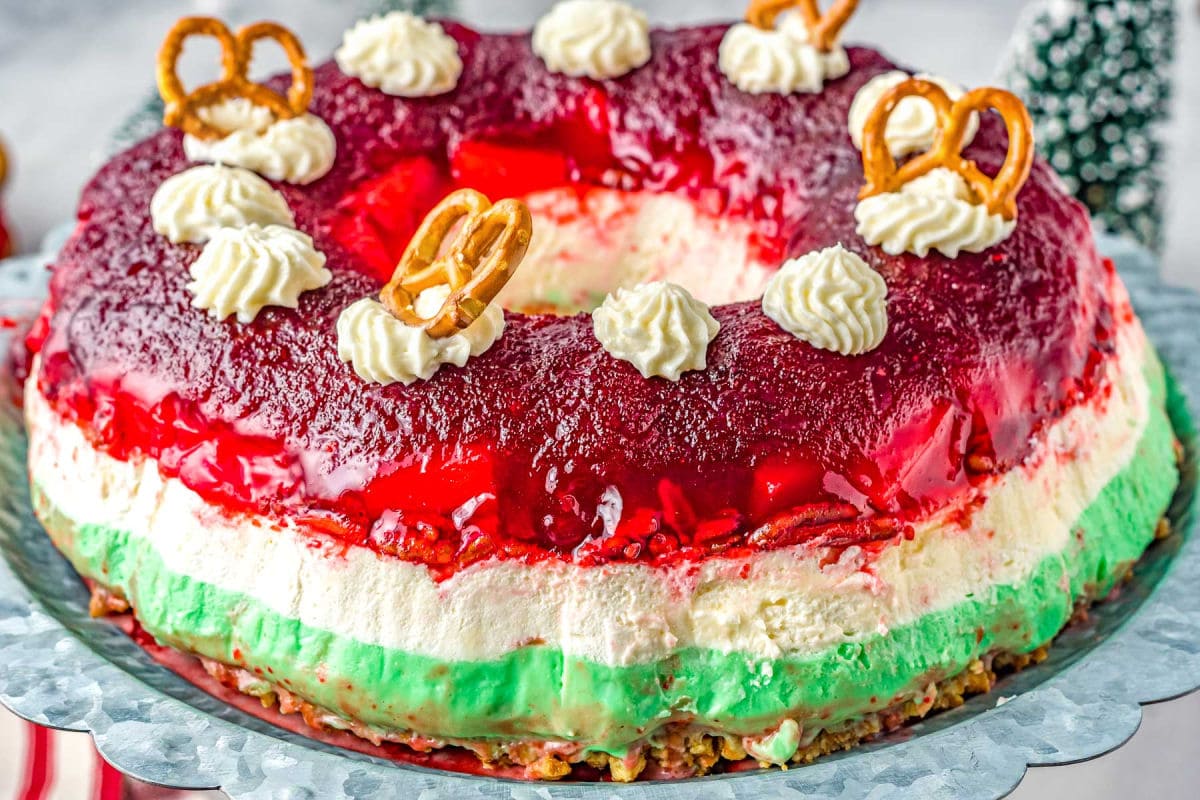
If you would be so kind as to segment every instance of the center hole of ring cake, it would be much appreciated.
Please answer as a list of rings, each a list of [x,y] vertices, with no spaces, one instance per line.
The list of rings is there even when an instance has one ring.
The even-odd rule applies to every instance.
[[[776,266],[761,258],[757,231],[750,221],[720,217],[704,210],[686,196],[652,192],[632,192],[599,187],[565,186],[531,193],[523,198],[533,215],[533,238],[525,259],[498,298],[506,309],[531,313],[572,314],[594,310],[612,290],[663,279],[680,285],[709,306],[759,298]]]

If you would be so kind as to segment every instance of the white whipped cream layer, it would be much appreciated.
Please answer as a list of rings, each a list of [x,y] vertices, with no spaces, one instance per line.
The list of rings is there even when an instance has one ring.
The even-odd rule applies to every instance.
[[[598,80],[620,77],[644,65],[651,59],[651,48],[648,19],[643,13],[627,3],[616,0],[562,0],[537,22],[532,35],[532,48],[551,71],[574,77],[587,77]]]
[[[939,129],[938,115],[931,102],[922,97],[910,96],[900,101],[889,118],[885,133],[885,139],[893,156],[897,158],[931,149]],[[887,91],[913,77],[932,82],[944,89],[951,100],[957,100],[963,96],[964,88],[939,76],[927,74],[910,75],[906,72],[897,70],[880,75],[867,82],[854,97],[848,116],[848,129],[855,146],[861,151],[865,126],[871,114]],[[963,147],[970,144],[979,131],[979,114],[972,114]]]
[[[827,54],[810,44],[808,30],[796,14],[788,14],[776,30],[764,30],[748,23],[733,24],[726,33],[719,48],[719,66],[723,74],[739,89],[750,94],[776,93],[781,94],[821,92],[826,81],[846,76],[850,69],[848,55],[840,43]]]
[[[327,258],[314,247],[311,237],[292,228],[274,225],[264,227],[252,224],[244,227],[217,229],[189,269],[192,279],[186,286],[193,295],[192,306],[208,311],[219,320],[235,315],[240,323],[250,323],[265,306],[296,308],[302,293],[328,285],[333,274],[324,267]]]
[[[252,597],[285,616],[368,643],[449,660],[489,661],[535,640],[600,664],[626,665],[662,659],[683,648],[696,647],[766,658],[816,652],[909,623],[928,613],[956,605],[994,585],[1012,585],[1024,579],[1041,560],[1073,546],[1073,527],[1082,512],[1130,461],[1149,417],[1149,389],[1143,376],[1147,345],[1135,320],[1118,332],[1117,357],[1107,367],[1112,393],[1076,407],[1048,428],[1033,461],[996,479],[972,515],[952,508],[917,523],[914,537],[870,557],[854,546],[839,554],[828,548],[805,545],[743,557],[660,568],[622,563],[590,569],[549,560],[533,565],[510,561],[484,561],[438,584],[424,567],[322,537],[292,521],[237,514],[209,505],[175,478],[164,478],[153,460],[119,461],[95,450],[79,428],[54,414],[32,380],[27,384],[26,407],[32,479],[56,509],[74,521],[109,526],[150,543],[171,571]]]
[[[592,314],[595,337],[609,354],[634,365],[645,378],[662,377],[676,382],[684,372],[706,369],[707,347],[721,329],[707,306],[699,302],[685,289],[675,284],[659,281],[614,291]]]
[[[772,279],[763,297],[762,306],[764,313],[788,332],[820,349],[830,350],[845,355],[858,355],[874,349],[883,341],[888,328],[886,282],[860,257],[839,245],[787,261]]]
[[[459,54],[457,42],[436,22],[430,22],[408,12],[396,11],[360,21],[345,33],[341,47],[335,52],[335,60],[343,73],[358,78],[366,85],[390,95],[406,97],[434,96],[452,91],[456,86],[463,70],[463,63]]]
[[[223,138],[207,140],[188,135],[184,136],[184,151],[189,160],[196,162],[220,163],[245,168],[272,180],[304,185],[314,182],[329,172],[336,158],[336,140],[332,131],[324,121],[311,114],[303,114],[294,118],[276,121],[270,111],[242,98],[234,98],[199,110],[198,114],[204,121],[231,132]]]
[[[1002,215],[990,213],[986,206],[978,203],[966,181],[959,174],[944,168],[939,168],[906,184],[897,192],[879,194],[860,201],[856,207],[857,233],[869,244],[878,246],[891,256],[908,252],[923,258],[933,249],[950,258],[956,258],[960,252],[980,253],[1008,239],[1016,228],[1017,219],[1007,220]]]
[[[423,328],[409,325],[395,317],[375,298],[364,298],[347,307],[340,315],[337,324],[339,356],[352,366],[357,375],[365,380],[385,385],[398,382],[407,385],[430,378],[444,365],[464,366],[470,358],[486,352],[502,335],[505,325],[503,311],[497,303],[489,304],[482,315],[463,331],[441,339],[430,337]],[[451,292],[447,286],[429,288],[417,298],[414,309],[421,317],[430,318],[438,311]]]
[[[168,178],[157,189],[151,201],[151,216],[154,230],[174,243],[205,243],[217,229],[244,227],[251,224],[294,227],[294,217],[284,197],[266,181],[254,173],[244,169],[219,165],[204,165],[191,168]]]

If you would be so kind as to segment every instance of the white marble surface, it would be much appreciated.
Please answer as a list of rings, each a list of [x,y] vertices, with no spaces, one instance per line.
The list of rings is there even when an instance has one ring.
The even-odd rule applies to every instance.
[[[109,134],[152,90],[154,53],[168,24],[184,13],[212,13],[240,23],[262,17],[278,18],[297,30],[314,56],[328,55],[361,4],[328,0],[124,0],[0,0],[0,132],[13,150],[14,179],[3,200],[20,239],[33,244],[48,228],[71,217],[79,188],[103,158]],[[875,43],[899,59],[974,85],[988,80],[1024,3],[1014,0],[967,2],[960,0],[866,0],[848,32],[850,40]],[[1123,750],[1084,765],[1033,770],[1013,797],[1031,800],[1060,797],[1185,799],[1200,796],[1200,695],[1147,709],[1142,730]],[[1165,269],[1170,280],[1200,288],[1200,196],[1193,187],[1200,179],[1200,149],[1193,144],[1200,135],[1200,22],[1191,0],[1179,0],[1182,14],[1177,115],[1167,131],[1171,147],[1167,167],[1171,180]],[[482,27],[507,28],[530,25],[550,0],[460,0],[459,15]],[[738,0],[638,0],[655,22],[681,22],[736,17],[744,4]],[[13,721],[0,716],[0,770],[4,770],[20,747]],[[0,800],[11,777],[0,772]],[[78,757],[69,764],[91,771]]]

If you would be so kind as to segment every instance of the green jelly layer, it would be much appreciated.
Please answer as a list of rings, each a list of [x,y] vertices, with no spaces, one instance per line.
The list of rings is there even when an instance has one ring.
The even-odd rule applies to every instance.
[[[571,740],[589,749],[619,755],[668,721],[690,721],[717,731],[742,735],[759,735],[789,716],[806,728],[831,725],[886,707],[935,680],[959,673],[973,660],[991,651],[1028,652],[1050,640],[1069,620],[1078,599],[1105,596],[1126,567],[1141,556],[1178,485],[1173,432],[1162,406],[1165,388],[1157,367],[1148,370],[1154,396],[1151,418],[1133,459],[1084,512],[1068,550],[1044,559],[1023,583],[991,587],[955,606],[925,615],[912,623],[817,653],[765,660],[734,653],[689,648],[663,662],[621,667],[598,665],[546,647],[527,646],[491,662],[450,662],[355,641],[283,616],[251,598],[169,571],[151,546],[126,532],[59,517],[40,496],[48,529],[79,571],[125,593],[146,630],[166,645],[253,670],[318,705],[372,726],[454,740]]]

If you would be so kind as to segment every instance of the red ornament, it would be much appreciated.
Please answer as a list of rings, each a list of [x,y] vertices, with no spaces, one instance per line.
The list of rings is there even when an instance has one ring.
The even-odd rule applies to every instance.
[[[6,229],[2,206],[0,206],[0,258],[4,258],[12,255],[13,249],[13,243],[11,237]],[[8,169],[7,156],[2,142],[0,142],[0,189],[2,189],[6,181]]]

